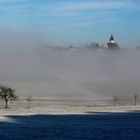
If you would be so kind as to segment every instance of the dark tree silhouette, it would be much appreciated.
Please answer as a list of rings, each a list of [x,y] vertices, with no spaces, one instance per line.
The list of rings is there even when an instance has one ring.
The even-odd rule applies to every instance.
[[[116,106],[117,104],[118,98],[119,97],[115,96],[113,98],[113,105]]]
[[[134,94],[134,105],[138,105],[137,104],[138,95],[136,94]]]
[[[32,96],[28,96],[26,99],[27,103],[27,108],[30,108],[30,103],[32,100]]]
[[[8,106],[8,102],[11,101],[18,99],[18,96],[15,95],[15,90],[11,88],[4,85],[0,85],[0,98],[5,101],[5,107],[7,110]]]

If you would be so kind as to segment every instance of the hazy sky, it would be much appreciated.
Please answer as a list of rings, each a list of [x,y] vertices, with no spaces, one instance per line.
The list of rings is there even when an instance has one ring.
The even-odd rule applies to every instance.
[[[139,35],[140,29],[139,25],[140,25],[140,0],[0,0],[0,28],[9,29],[14,31],[27,29],[32,28],[36,28],[42,31],[45,37],[47,42],[51,44],[78,44],[87,43],[93,41],[97,41],[97,42],[105,44],[109,37],[112,32],[115,36],[117,41],[123,47],[132,47],[140,45],[140,40]]]

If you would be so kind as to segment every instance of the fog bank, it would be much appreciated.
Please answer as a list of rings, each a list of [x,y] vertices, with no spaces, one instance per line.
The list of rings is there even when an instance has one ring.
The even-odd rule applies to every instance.
[[[16,89],[17,94],[20,96],[24,96],[31,95],[35,97],[41,97],[45,96],[46,98],[75,99],[107,98],[111,98],[115,95],[123,97],[131,97],[135,94],[140,95],[140,73],[139,75],[140,69],[139,61],[140,59],[140,50],[124,50],[112,51],[105,49],[100,49],[98,50],[80,47],[77,48],[53,47],[44,46],[45,39],[43,41],[41,34],[32,32],[13,33],[8,31],[3,34],[1,30],[0,49],[1,47],[0,56],[0,81]]]

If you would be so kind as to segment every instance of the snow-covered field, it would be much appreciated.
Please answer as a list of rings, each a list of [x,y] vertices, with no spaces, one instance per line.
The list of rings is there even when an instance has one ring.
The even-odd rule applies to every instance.
[[[97,106],[97,107],[90,105],[89,106],[85,105],[79,105],[49,104],[46,106],[33,106],[29,109],[25,108],[21,108],[13,109],[15,108],[7,109],[0,109],[0,140],[40,140],[120,140],[124,139],[131,140],[140,140],[140,115],[139,111],[140,109],[140,105],[134,106],[131,105],[127,106]]]
[[[28,109],[29,108],[15,109],[0,109],[0,114],[3,115],[37,115],[41,114],[54,115],[76,114],[89,114],[90,112],[94,113],[99,112],[115,113],[126,112],[139,111],[140,109],[140,105],[132,106],[133,105],[125,106],[103,106],[99,107],[89,106],[77,106],[61,105],[49,105],[45,107],[34,107],[34,108],[32,107]]]

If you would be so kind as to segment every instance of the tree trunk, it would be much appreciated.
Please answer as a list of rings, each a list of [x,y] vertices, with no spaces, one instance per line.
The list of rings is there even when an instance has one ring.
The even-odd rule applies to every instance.
[[[137,104],[136,99],[135,97],[134,99],[134,105],[136,105]]]
[[[28,108],[30,108],[30,103],[29,102],[31,101],[28,101],[27,109]]]
[[[8,106],[8,101],[5,101],[5,107],[7,110]]]
[[[138,97],[136,93],[134,96],[134,105],[137,105],[137,97]]]

